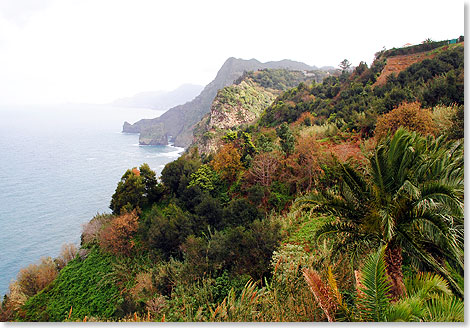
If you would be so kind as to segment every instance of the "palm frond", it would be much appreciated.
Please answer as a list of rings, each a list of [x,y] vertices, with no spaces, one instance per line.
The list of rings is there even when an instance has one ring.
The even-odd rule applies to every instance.
[[[390,283],[386,274],[386,266],[384,257],[385,251],[385,247],[381,247],[378,251],[370,255],[364,265],[362,272],[362,283],[364,287],[361,290],[364,296],[358,300],[363,310],[362,316],[373,321],[384,321],[385,317],[384,316],[389,306],[390,302],[389,292],[391,287]]]

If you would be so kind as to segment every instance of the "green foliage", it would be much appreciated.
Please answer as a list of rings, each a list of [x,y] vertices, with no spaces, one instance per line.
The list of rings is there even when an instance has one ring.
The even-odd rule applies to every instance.
[[[242,80],[250,79],[252,80],[264,88],[279,90],[285,90],[297,86],[299,83],[308,81],[309,79],[303,72],[284,69],[264,69],[253,72],[254,71],[247,72],[234,83],[239,84]]]
[[[191,179],[188,186],[196,186],[200,187],[203,191],[207,191],[211,192],[215,189],[217,184],[219,183],[220,179],[215,171],[207,164],[204,164],[199,167],[197,171],[191,174]]]
[[[161,179],[165,187],[169,189],[170,193],[178,197],[182,195],[186,188],[189,184],[191,180],[191,175],[196,172],[200,165],[200,162],[198,161],[183,155],[176,160],[167,164],[162,171]]]
[[[85,260],[76,259],[70,262],[60,273],[56,280],[41,292],[27,301],[19,315],[18,319],[22,321],[63,321],[67,319],[70,309],[72,308],[71,319],[82,319],[86,316],[90,317],[109,318],[113,318],[116,314],[117,305],[123,301],[118,291],[117,286],[106,280],[106,275],[111,272],[112,264],[112,257],[101,253],[94,247]]]
[[[436,57],[413,64],[397,75],[389,75],[385,85],[372,87],[384,66],[387,57],[379,55],[370,68],[360,64],[353,75],[344,74],[338,77],[332,76],[324,79],[323,83],[310,86],[302,85],[286,91],[277,98],[272,105],[267,108],[260,120],[260,125],[273,127],[284,122],[292,123],[298,119],[303,112],[310,112],[319,117],[332,117],[333,113],[339,128],[360,131],[366,136],[370,136],[375,122],[373,118],[380,114],[386,113],[405,101],[409,102],[420,101],[424,107],[428,108],[438,105],[450,105],[454,103],[458,105],[463,105],[464,85],[464,47],[458,45],[454,47],[436,49]],[[368,112],[368,117],[373,120],[362,121],[353,118],[364,112]],[[318,120],[317,124],[322,124],[322,120]]]
[[[384,255],[385,248],[381,247],[378,252],[371,254],[365,263],[362,272],[363,277],[361,282],[364,286],[360,291],[364,294],[359,299],[360,307],[364,309],[362,316],[363,320],[376,322],[385,321],[385,316],[390,300],[388,294],[391,287],[386,274]]]
[[[184,212],[181,208],[171,203],[169,206],[162,210],[155,206],[152,209],[146,216],[146,221],[148,225],[148,243],[150,247],[161,251],[168,257],[171,255],[178,255],[180,251],[177,247],[193,232],[194,222],[193,218],[190,213]]]
[[[155,174],[145,162],[140,167],[138,171],[136,168],[127,170],[121,179],[112,198],[110,206],[114,214],[121,214],[123,207],[127,213],[138,207],[142,209],[147,206],[160,199],[163,193],[162,186],[158,184]]]
[[[264,134],[260,134],[256,140],[256,145],[257,149],[261,152],[271,152],[275,150],[275,145],[272,138],[269,136]]]
[[[286,156],[287,156],[293,153],[295,148],[295,139],[290,129],[288,124],[284,122],[276,129],[277,136],[280,138],[280,144],[282,149]]]
[[[226,208],[224,212],[224,226],[237,226],[241,225],[245,226],[254,221],[262,219],[262,214],[255,205],[253,205],[247,200],[243,198],[239,198],[231,201]]]
[[[317,205],[317,209],[326,210],[342,219],[339,221],[324,225],[316,234],[323,237],[331,234],[340,237],[337,241],[338,250],[344,247],[357,256],[369,248],[382,244],[387,245],[399,245],[405,249],[408,255],[423,267],[443,275],[457,295],[462,295],[462,291],[449,272],[439,264],[445,258],[454,269],[463,274],[462,224],[463,220],[463,156],[461,143],[447,143],[441,138],[424,137],[399,129],[393,137],[378,145],[369,160],[369,169],[370,179],[365,177],[347,165],[342,165],[342,182],[338,193],[314,193],[299,199],[298,203],[310,202]],[[389,271],[401,272],[401,263],[394,262],[398,267],[388,266]],[[393,277],[392,281],[397,283],[397,277]]]

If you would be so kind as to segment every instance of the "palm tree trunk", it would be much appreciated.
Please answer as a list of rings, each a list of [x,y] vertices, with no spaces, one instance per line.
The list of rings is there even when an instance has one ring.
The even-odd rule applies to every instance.
[[[395,242],[392,241],[387,244],[385,251],[386,270],[390,280],[391,284],[390,295],[392,298],[392,300],[398,300],[405,292],[405,288],[403,280],[402,263],[402,247]]]

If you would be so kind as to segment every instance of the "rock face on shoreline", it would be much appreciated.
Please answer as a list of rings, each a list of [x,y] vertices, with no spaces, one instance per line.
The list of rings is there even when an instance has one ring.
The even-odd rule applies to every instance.
[[[204,88],[202,92],[193,100],[182,105],[179,105],[170,109],[159,117],[154,119],[144,119],[132,124],[125,122],[123,128],[123,132],[134,133],[140,133],[139,144],[161,144],[165,139],[164,135],[174,137],[174,145],[180,147],[186,147],[190,145],[193,140],[193,131],[195,126],[210,110],[212,102],[217,94],[218,90],[230,85],[246,71],[253,71],[266,68],[271,69],[283,68],[291,70],[305,71],[317,69],[306,64],[289,60],[284,60],[276,62],[272,62],[262,63],[255,59],[248,60],[238,59],[230,57],[222,66],[218,72],[216,78]],[[155,130],[152,126],[158,126]]]
[[[165,132],[163,123],[159,123],[148,127],[141,131],[141,135],[139,139],[139,143],[142,145],[167,145],[168,143],[168,136]]]

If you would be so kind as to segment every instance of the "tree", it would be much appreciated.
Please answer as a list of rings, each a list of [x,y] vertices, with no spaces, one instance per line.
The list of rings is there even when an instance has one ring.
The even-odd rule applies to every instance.
[[[241,155],[237,148],[231,143],[225,145],[215,154],[214,158],[211,162],[212,167],[219,173],[221,177],[231,183],[235,181],[239,173],[243,168],[241,161]]]
[[[128,169],[122,177],[112,197],[110,207],[114,214],[120,214],[125,208],[125,211],[131,211],[138,207],[141,209],[159,200],[163,192],[162,187],[157,181],[155,172],[151,170],[148,164],[144,163],[138,168]]]
[[[134,208],[138,207],[142,208],[144,204],[145,200],[142,196],[144,195],[145,191],[145,186],[143,183],[142,178],[138,174],[136,170],[132,170],[128,169],[122,177],[120,182],[119,182],[115,192],[112,196],[110,207],[114,214],[120,214],[123,207],[131,210]]]
[[[288,156],[294,152],[295,148],[295,139],[291,131],[290,130],[289,125],[285,122],[284,121],[276,130],[277,135],[280,139],[280,145],[286,156]]]
[[[147,163],[143,163],[139,168],[141,178],[142,178],[145,190],[144,198],[146,197],[149,204],[156,202],[161,198],[162,193],[162,189],[160,185],[157,180],[155,171],[151,170],[151,169]]]
[[[341,69],[343,73],[347,72],[351,66],[352,64],[346,59],[344,59],[344,60],[340,62],[339,66]]]
[[[167,187],[172,194],[179,196],[184,192],[189,183],[191,179],[191,175],[199,168],[200,162],[191,158],[187,155],[183,155],[176,160],[165,165],[164,169],[162,170],[161,179],[165,187]]]
[[[403,251],[423,268],[439,273],[447,280],[451,288],[459,297],[463,296],[462,291],[446,267],[445,263],[463,276],[463,193],[464,189],[463,176],[463,144],[459,141],[452,143],[445,142],[443,138],[423,137],[400,128],[391,139],[387,138],[378,145],[373,154],[368,160],[368,178],[345,164],[341,164],[341,173],[342,183],[338,193],[314,193],[296,200],[297,205],[308,202],[315,204],[318,210],[328,211],[340,218],[335,222],[326,224],[317,231],[318,238],[334,234],[337,249],[348,249],[351,255],[364,253],[368,248],[384,245],[387,273],[392,283],[391,294],[397,299],[404,291],[402,267]]]
[[[270,187],[273,180],[274,176],[279,164],[279,160],[274,156],[270,153],[261,153],[256,156],[253,160],[252,166],[249,171],[249,173],[253,178],[256,183],[264,187]]]

